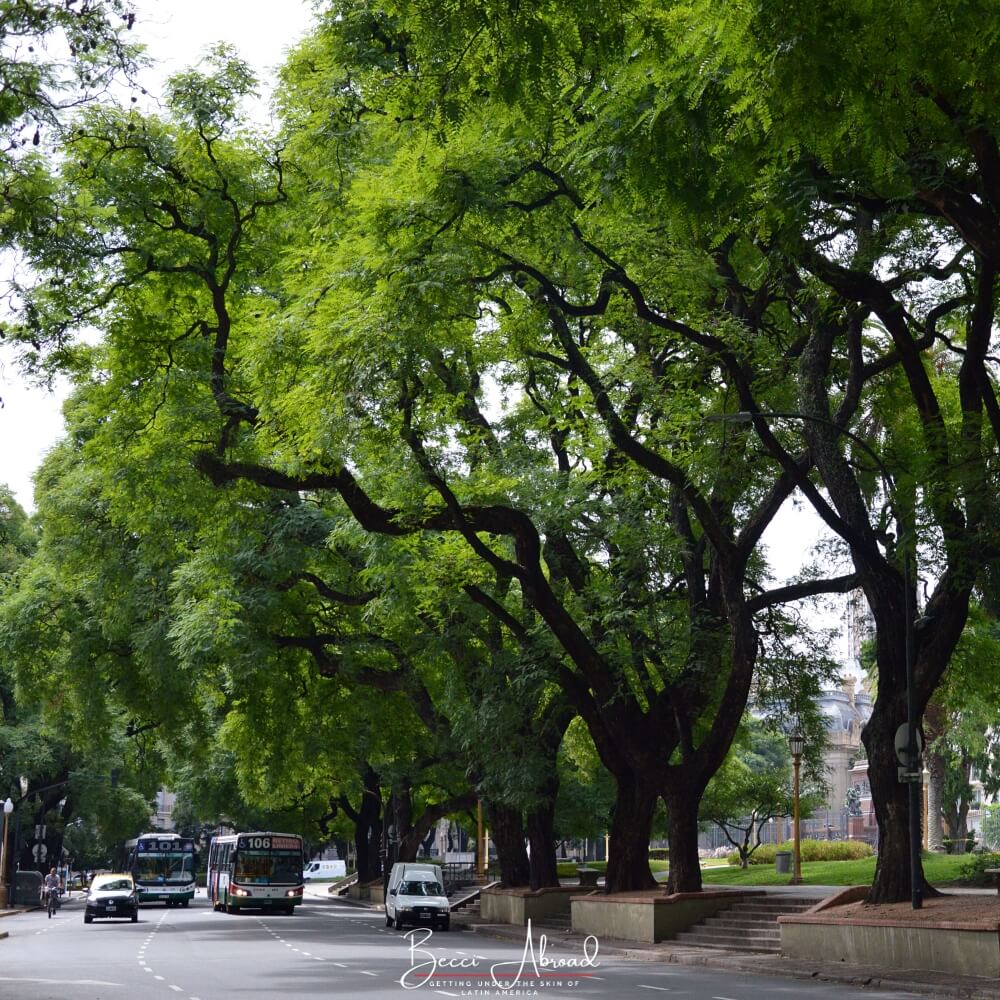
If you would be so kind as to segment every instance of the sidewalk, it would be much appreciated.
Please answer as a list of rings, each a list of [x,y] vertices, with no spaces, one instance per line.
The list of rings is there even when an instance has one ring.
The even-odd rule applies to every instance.
[[[825,981],[848,985],[908,992],[929,997],[961,998],[965,1000],[1000,1000],[1000,981],[985,977],[924,971],[888,970],[873,966],[848,965],[840,962],[820,962],[784,958],[778,955],[728,952],[682,945],[670,940],[656,944],[600,939],[600,955],[636,960],[707,967],[733,972]],[[525,927],[487,923],[477,916],[460,912],[453,914],[453,925],[476,933],[524,943]],[[585,936],[562,928],[548,928],[541,924],[533,926],[536,942],[539,934],[545,934],[549,945],[564,947],[575,953],[582,953]],[[822,892],[826,886],[779,887],[768,886],[768,890],[790,895]],[[978,890],[994,896],[994,890]],[[828,887],[831,893],[838,887]]]

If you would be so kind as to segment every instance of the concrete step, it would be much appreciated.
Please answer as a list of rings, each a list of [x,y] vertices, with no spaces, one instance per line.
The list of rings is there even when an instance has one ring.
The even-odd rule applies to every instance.
[[[728,938],[715,938],[703,936],[696,932],[688,931],[677,935],[676,942],[680,944],[721,951],[772,953],[776,954],[780,952],[780,941],[751,941],[742,935],[734,935]]]
[[[704,923],[709,926],[720,924],[733,927],[751,928],[758,927],[770,928],[776,926],[776,916],[734,915],[724,912],[705,919]]]
[[[816,904],[822,897],[797,897],[790,898],[765,898],[757,897],[737,902],[727,910],[721,911],[677,935],[676,942],[687,945],[728,951],[774,953],[780,952],[780,929],[776,919],[783,914],[804,912]]]
[[[700,924],[683,933],[693,934],[713,940],[738,940],[767,943],[780,941],[780,932],[776,924],[772,929],[756,930],[751,932],[729,927],[711,927]]]
[[[823,897],[808,898],[804,897],[797,897],[785,900],[752,898],[736,902],[729,908],[729,912],[743,912],[750,910],[765,912],[797,912],[808,909],[822,901]]]

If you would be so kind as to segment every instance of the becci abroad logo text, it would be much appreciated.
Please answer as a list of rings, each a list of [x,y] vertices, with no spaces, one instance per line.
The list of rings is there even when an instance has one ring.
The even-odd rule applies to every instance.
[[[509,991],[529,981],[576,973],[580,979],[590,975],[585,971],[598,967],[599,942],[595,935],[589,935],[583,943],[583,955],[579,957],[552,957],[546,953],[548,944],[546,934],[540,935],[536,947],[530,919],[527,925],[524,949],[519,959],[495,962],[484,969],[486,959],[477,955],[440,956],[425,946],[434,935],[430,928],[414,928],[403,935],[409,941],[410,967],[400,976],[399,983],[405,989],[418,989],[435,980],[448,979],[452,981],[475,976],[479,994],[483,988],[493,987],[498,990]]]

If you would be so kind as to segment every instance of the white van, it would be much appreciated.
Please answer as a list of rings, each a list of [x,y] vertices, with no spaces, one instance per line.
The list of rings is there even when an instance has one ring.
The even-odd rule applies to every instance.
[[[397,862],[392,868],[385,900],[386,926],[403,929],[404,924],[425,924],[445,930],[450,928],[450,905],[443,886],[440,868],[434,865],[408,862]]]
[[[303,880],[307,882],[311,880],[340,878],[346,876],[346,864],[344,860],[317,860],[309,863],[303,870]]]

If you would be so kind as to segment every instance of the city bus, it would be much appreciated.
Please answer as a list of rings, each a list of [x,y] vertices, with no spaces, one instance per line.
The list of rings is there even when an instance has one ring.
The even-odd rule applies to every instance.
[[[301,836],[271,832],[252,832],[213,837],[209,853],[207,884],[208,893],[214,909],[232,913],[251,908],[280,911],[291,915],[303,898],[303,850]]]
[[[146,833],[126,842],[123,871],[131,874],[135,882],[139,903],[162,901],[168,906],[188,906],[195,893],[196,858],[194,841],[174,833]]]

